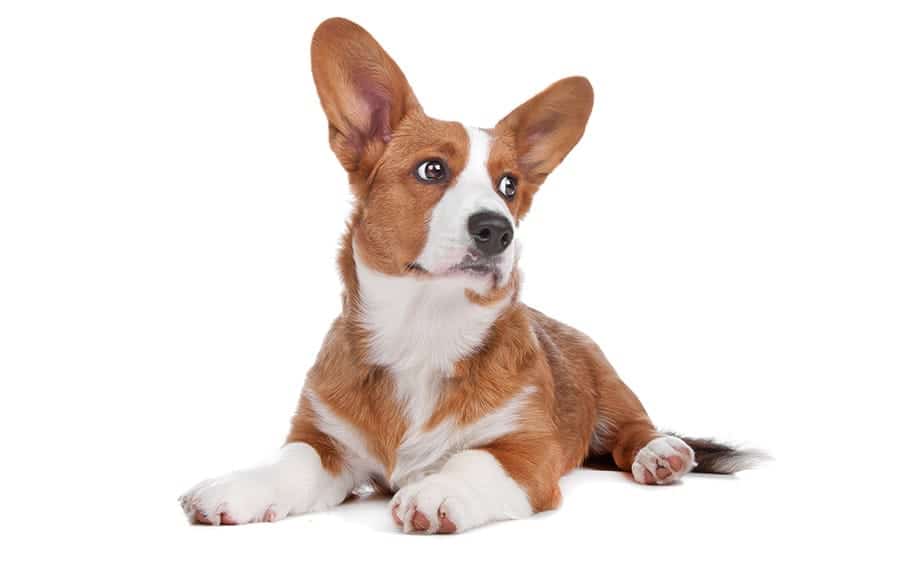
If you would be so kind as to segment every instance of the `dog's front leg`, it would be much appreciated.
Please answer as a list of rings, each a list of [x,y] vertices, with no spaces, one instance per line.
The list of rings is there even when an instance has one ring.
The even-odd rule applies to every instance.
[[[353,476],[346,470],[329,471],[323,464],[322,459],[316,449],[306,442],[293,442],[285,445],[273,460],[252,468],[237,471],[199,483],[180,497],[182,507],[191,522],[205,524],[240,524],[262,521],[276,521],[288,515],[326,509],[338,504],[344,500],[353,488]]]
[[[530,482],[520,482],[513,478],[505,466],[517,462],[509,458],[502,447],[487,447],[482,449],[466,450],[453,455],[441,470],[398,490],[391,503],[391,510],[393,519],[405,532],[448,533],[460,532],[493,521],[528,517],[537,510],[546,508],[538,504],[538,508],[533,507],[532,498],[535,489]],[[548,473],[549,480],[547,488],[557,504],[559,497],[556,477]],[[541,478],[545,474],[533,474],[527,478]]]

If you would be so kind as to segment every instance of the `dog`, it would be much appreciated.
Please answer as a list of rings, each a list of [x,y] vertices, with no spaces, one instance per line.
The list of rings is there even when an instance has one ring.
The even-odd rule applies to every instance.
[[[407,533],[456,533],[497,520],[525,517],[560,505],[559,477],[602,454],[641,485],[674,484],[690,471],[729,474],[750,466],[755,452],[657,431],[635,394],[622,382],[597,345],[583,334],[519,302],[518,229],[539,187],[582,137],[593,106],[593,89],[585,77],[563,78],[518,107],[488,130],[427,117],[400,68],[367,31],[351,21],[334,17],[320,24],[311,41],[313,79],[327,120],[330,146],[348,175],[355,202],[337,261],[344,285],[342,314],[335,320],[306,379],[285,445],[270,462],[199,483],[179,499],[192,523],[220,525],[279,520],[287,516],[332,508],[364,485],[394,494],[388,509],[395,523]]]

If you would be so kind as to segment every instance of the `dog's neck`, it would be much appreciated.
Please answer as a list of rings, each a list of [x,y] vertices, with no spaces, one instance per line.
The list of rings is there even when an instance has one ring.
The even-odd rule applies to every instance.
[[[369,267],[354,251],[351,243],[350,248],[354,282],[347,284],[348,296],[345,311],[365,334],[364,355],[367,363],[388,368],[395,374],[417,377],[427,374],[450,376],[457,361],[477,351],[502,313],[517,300],[518,274],[513,274],[506,286],[494,288],[488,279],[474,279],[461,275],[438,278],[413,274],[401,276],[387,275]]]

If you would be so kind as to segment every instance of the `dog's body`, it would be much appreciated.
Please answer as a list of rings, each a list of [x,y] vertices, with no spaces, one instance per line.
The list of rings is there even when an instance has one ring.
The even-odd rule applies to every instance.
[[[488,131],[426,117],[397,65],[363,29],[344,19],[324,21],[313,38],[312,59],[315,82],[328,120],[331,146],[348,173],[357,202],[338,260],[345,286],[342,315],[335,321],[307,378],[286,444],[277,458],[267,464],[201,483],[181,498],[191,521],[216,524],[277,520],[287,515],[334,507],[364,483],[396,493],[391,507],[394,519],[405,531],[457,532],[495,520],[521,517],[556,507],[561,500],[558,479],[592,455],[610,454],[616,466],[643,484],[670,484],[692,469],[727,473],[739,470],[750,457],[726,447],[657,432],[637,398],[618,377],[599,349],[588,337],[518,302],[517,228],[540,184],[581,138],[594,98],[588,81],[579,77],[562,80],[519,107]]]

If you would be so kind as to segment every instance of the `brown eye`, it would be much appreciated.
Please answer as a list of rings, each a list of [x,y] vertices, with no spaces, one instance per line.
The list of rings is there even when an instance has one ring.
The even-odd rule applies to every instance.
[[[504,197],[510,201],[515,196],[517,183],[515,178],[509,175],[504,175],[500,180],[497,188],[499,193]]]
[[[421,181],[425,183],[436,183],[445,180],[447,176],[447,168],[444,162],[440,160],[435,159],[433,160],[426,160],[418,165],[415,172],[416,177]]]

